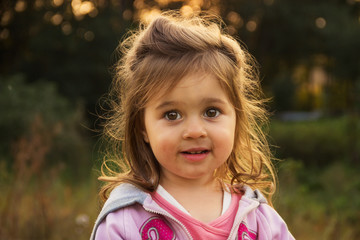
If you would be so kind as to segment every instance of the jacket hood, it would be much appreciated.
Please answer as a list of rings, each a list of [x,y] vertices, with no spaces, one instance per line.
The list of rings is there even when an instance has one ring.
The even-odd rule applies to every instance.
[[[132,205],[136,203],[143,205],[146,198],[150,196],[149,194],[142,191],[136,187],[127,183],[125,183],[118,186],[112,190],[109,197],[106,201],[103,207],[96,220],[90,239],[95,239],[95,231],[100,224],[105,218],[108,214],[122,208]]]
[[[245,191],[245,195],[244,193],[243,197],[256,201],[260,203],[267,203],[267,201],[266,199],[259,190],[252,190],[249,186],[245,185],[243,188]]]

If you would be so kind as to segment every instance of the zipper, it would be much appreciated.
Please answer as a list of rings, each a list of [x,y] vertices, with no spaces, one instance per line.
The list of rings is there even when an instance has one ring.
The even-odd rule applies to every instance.
[[[162,215],[169,218],[178,224],[182,227],[186,234],[189,238],[189,240],[192,240],[193,239],[191,235],[185,226],[178,220],[168,213],[167,212],[163,212],[157,211],[147,208],[143,206],[145,210],[151,213]]]

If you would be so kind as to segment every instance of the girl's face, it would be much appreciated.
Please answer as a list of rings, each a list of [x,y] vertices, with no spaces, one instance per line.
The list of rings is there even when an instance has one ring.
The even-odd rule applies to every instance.
[[[224,90],[220,86],[219,82],[214,76],[206,74],[190,74],[182,79],[171,91],[154,98],[147,105],[145,109],[145,123],[144,140],[149,143],[154,154],[161,167],[161,182],[169,181],[208,180],[212,178],[214,171],[226,161],[230,155],[233,149],[236,120],[235,110]]]

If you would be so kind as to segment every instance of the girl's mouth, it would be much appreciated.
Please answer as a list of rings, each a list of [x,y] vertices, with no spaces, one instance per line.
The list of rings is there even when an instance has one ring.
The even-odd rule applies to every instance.
[[[201,150],[195,149],[194,150],[190,149],[191,150],[183,151],[182,150],[181,154],[187,161],[192,162],[200,162],[206,158],[209,155],[210,151],[210,150],[205,149]]]
[[[184,151],[181,153],[188,154],[203,154],[209,152],[209,150],[203,150],[201,151]]]

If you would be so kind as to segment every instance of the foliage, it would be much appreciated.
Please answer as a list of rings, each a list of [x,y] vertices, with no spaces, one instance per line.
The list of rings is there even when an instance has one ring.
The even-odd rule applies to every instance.
[[[271,125],[270,132],[271,141],[274,146],[276,156],[281,159],[290,158],[301,159],[306,166],[325,166],[332,162],[338,161],[342,159],[348,159],[349,162],[360,164],[359,154],[360,144],[360,119],[355,117],[355,118],[349,116],[333,119],[322,119],[315,121],[289,122],[283,122],[274,120]]]
[[[88,204],[94,206],[94,202],[87,200],[91,196],[96,196],[96,188],[87,180],[86,186],[84,180],[89,177],[92,164],[90,156],[91,151],[89,137],[82,129],[81,124],[85,124],[81,103],[72,106],[68,100],[59,95],[53,83],[42,81],[30,84],[24,82],[24,76],[20,74],[8,77],[2,77],[0,84],[0,113],[2,117],[0,121],[1,140],[0,159],[0,187],[2,193],[0,199],[0,222],[1,228],[0,239],[54,239],[55,235],[70,238],[77,235],[81,238],[86,229],[87,233],[91,227],[89,223],[89,214],[96,212],[84,208]],[[74,193],[74,187],[78,184],[82,187]],[[65,230],[71,226],[71,231]],[[76,220],[78,214],[80,220]],[[72,186],[67,185],[70,181]]]
[[[360,120],[357,116],[349,116],[339,118],[297,122],[284,122],[277,120],[272,120],[270,128],[270,135],[276,150],[276,155],[280,159],[277,163],[279,182],[278,196],[275,200],[275,207],[286,221],[291,231],[297,239],[356,239],[360,237],[360,232],[357,227],[360,223],[360,181],[358,177],[359,158]]]
[[[356,169],[352,166],[339,161],[333,163],[321,168],[313,168],[305,167],[302,162],[291,159],[286,159],[279,164],[279,175],[280,189],[278,193],[278,197],[275,202],[275,206],[281,215],[286,221],[291,231],[297,239],[305,239],[309,240],[314,239],[358,239],[360,236],[360,231],[358,227],[360,223],[360,182]]]
[[[289,74],[284,72],[281,76],[276,77],[273,82],[272,87],[272,92],[274,96],[274,104],[276,107],[277,111],[290,111],[294,109],[295,101],[295,93],[296,87],[293,81],[291,81],[291,76],[289,76]]]
[[[89,135],[84,133],[86,122],[83,118],[84,115],[81,103],[77,103],[72,106],[68,100],[58,94],[54,83],[43,81],[30,84],[26,83],[22,74],[8,77],[2,77],[0,83],[0,114],[2,117],[0,120],[0,130],[2,133],[0,137],[0,145],[1,161],[6,161],[9,165],[17,152],[16,147],[22,141],[26,141],[39,131],[44,133],[44,144],[48,145],[49,150],[46,150],[47,166],[61,163],[68,167],[68,171],[73,172],[77,172],[79,176],[84,174],[81,168],[90,169],[92,165],[89,153],[90,142]],[[35,125],[38,130],[33,130]]]

